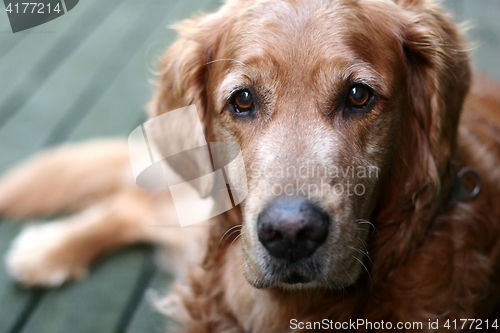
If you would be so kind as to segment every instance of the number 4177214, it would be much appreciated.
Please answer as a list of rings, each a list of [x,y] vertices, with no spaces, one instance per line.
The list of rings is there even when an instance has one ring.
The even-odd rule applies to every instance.
[[[498,321],[497,319],[492,322],[488,321],[490,320],[472,319],[449,320],[449,319],[445,322],[444,327],[448,329],[462,329],[460,330],[469,329],[488,329],[492,328],[497,329],[499,328]]]
[[[26,13],[37,14],[44,14],[48,13],[55,12],[59,13],[61,10],[58,2],[52,9],[50,3],[46,4],[42,3],[17,3],[13,5],[10,3],[6,8],[6,10],[9,14],[13,12],[17,14],[22,13],[22,14]]]

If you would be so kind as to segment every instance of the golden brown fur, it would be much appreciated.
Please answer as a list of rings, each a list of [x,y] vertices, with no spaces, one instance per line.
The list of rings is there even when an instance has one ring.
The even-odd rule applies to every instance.
[[[216,13],[181,23],[178,38],[162,59],[157,89],[149,108],[152,117],[191,103],[196,104],[205,127],[207,141],[236,142],[242,149],[249,189],[248,197],[241,205],[211,220],[208,232],[201,228],[152,230],[151,226],[177,223],[168,194],[157,194],[136,188],[126,177],[127,162],[121,153],[99,168],[91,167],[91,150],[86,150],[88,165],[76,162],[70,155],[46,156],[8,175],[0,183],[0,212],[10,217],[24,217],[94,206],[51,229],[43,226],[31,230],[31,235],[46,233],[48,238],[25,235],[25,239],[40,239],[29,247],[21,236],[14,244],[6,262],[13,276],[25,285],[54,285],[82,274],[94,257],[130,243],[144,241],[167,244],[177,250],[190,244],[195,233],[204,239],[199,249],[188,251],[196,262],[184,268],[186,275],[171,296],[177,318],[186,332],[290,332],[290,320],[307,321],[365,319],[370,321],[423,322],[426,332],[428,320],[490,318],[499,300],[500,208],[497,203],[500,193],[500,87],[486,78],[471,75],[467,46],[457,28],[432,0],[303,1],[299,0],[231,0]],[[288,285],[283,282],[279,263],[270,259],[256,237],[255,220],[272,196],[267,190],[275,185],[286,187],[292,180],[275,175],[280,168],[305,166],[310,167],[373,166],[380,170],[378,177],[329,179],[324,186],[319,175],[300,178],[296,186],[314,184],[328,189],[351,180],[363,185],[366,191],[362,196],[307,194],[336,220],[326,241],[307,262],[295,269],[310,278],[310,282]],[[362,82],[373,88],[378,97],[368,112],[347,117],[336,103],[352,82]],[[458,171],[465,166],[476,168],[482,179],[482,188],[477,198],[447,206]],[[230,113],[227,105],[234,86],[251,86],[259,97],[259,114],[242,121]],[[85,190],[79,179],[106,171],[109,176],[103,186]],[[71,169],[78,177],[59,180],[52,176]],[[182,176],[182,165],[199,166],[200,161],[185,161],[172,167]],[[158,146],[169,144],[158,127],[155,133]],[[237,170],[229,170],[228,177],[236,180],[244,176]],[[211,183],[198,185],[202,194],[210,190]],[[101,143],[101,149],[119,150],[107,143]],[[233,227],[239,234],[228,232]]]

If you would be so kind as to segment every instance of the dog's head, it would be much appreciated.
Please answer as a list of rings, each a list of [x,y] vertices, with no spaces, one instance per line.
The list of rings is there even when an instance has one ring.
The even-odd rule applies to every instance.
[[[356,1],[238,0],[229,2],[216,13],[183,23],[179,28],[180,37],[162,59],[158,90],[151,104],[152,117],[195,101],[211,141],[238,143],[243,153],[249,194],[241,205],[244,273],[251,285],[262,288],[274,285],[307,287],[322,286],[340,288],[352,285],[370,264],[367,244],[374,227],[381,232],[385,225],[397,225],[379,238],[379,245],[404,251],[401,242],[411,243],[426,229],[422,222],[434,212],[435,203],[440,203],[454,145],[460,111],[469,83],[469,62],[464,42],[456,28],[434,2],[425,0],[362,0]],[[227,173],[233,181],[246,176],[235,168]],[[419,219],[411,218],[416,210]]]

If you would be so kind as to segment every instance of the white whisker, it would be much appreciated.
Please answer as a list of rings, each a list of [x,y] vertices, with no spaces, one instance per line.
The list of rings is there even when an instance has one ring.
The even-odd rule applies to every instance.
[[[219,248],[221,243],[224,238],[229,232],[234,231],[230,234],[232,235],[233,233],[239,231],[234,229],[238,228],[242,228],[242,225],[241,224],[239,225],[234,226],[227,230],[221,238],[218,244],[218,247],[216,248]]]
[[[231,243],[228,249],[230,249],[234,242],[245,233],[243,232],[241,233],[237,236],[235,238]]]
[[[350,248],[362,254],[367,257],[369,261],[373,264],[373,262],[368,253],[356,248],[355,248],[351,246],[347,246]]]
[[[371,285],[372,283],[373,285],[373,282],[371,278],[370,272],[369,271],[365,265],[361,260],[354,256],[351,256],[355,259],[359,262],[360,262],[362,266],[363,266],[367,273],[369,277]]]
[[[245,66],[247,66],[246,64],[238,60],[234,59],[218,59],[205,63],[205,65],[208,65],[216,62],[223,61],[234,61],[241,64]]]
[[[369,224],[372,228],[371,236],[372,234],[373,236],[373,233],[377,232],[378,235],[378,231],[377,229],[373,223],[364,219],[357,219],[356,222],[358,222],[360,224]]]

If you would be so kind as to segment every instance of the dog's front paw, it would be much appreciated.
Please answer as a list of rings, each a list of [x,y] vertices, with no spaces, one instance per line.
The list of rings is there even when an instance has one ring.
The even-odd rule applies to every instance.
[[[67,226],[59,222],[53,222],[47,224],[27,227],[23,231],[13,242],[5,258],[8,273],[18,282],[22,285],[28,287],[37,286],[52,287],[59,286],[67,280],[82,278],[87,272],[87,263],[78,258],[78,254],[69,242]]]

